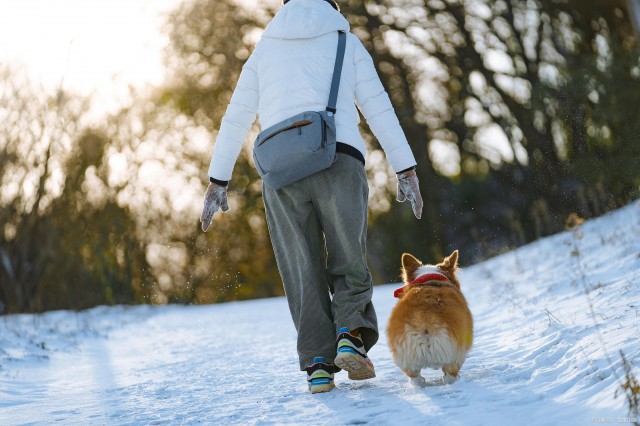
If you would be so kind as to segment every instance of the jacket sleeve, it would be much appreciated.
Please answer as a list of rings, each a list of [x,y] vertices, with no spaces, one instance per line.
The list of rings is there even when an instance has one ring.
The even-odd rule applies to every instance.
[[[258,89],[258,80],[256,70],[256,52],[254,51],[243,67],[238,82],[224,116],[215,142],[213,154],[208,172],[210,177],[222,181],[230,180],[234,166],[248,132],[253,124],[257,115],[259,94]]]
[[[358,38],[354,36],[355,42],[354,58],[356,77],[355,95],[357,105],[365,118],[370,128],[380,143],[393,170],[397,173],[416,165],[415,159],[392,105],[389,97],[380,80],[371,57]]]

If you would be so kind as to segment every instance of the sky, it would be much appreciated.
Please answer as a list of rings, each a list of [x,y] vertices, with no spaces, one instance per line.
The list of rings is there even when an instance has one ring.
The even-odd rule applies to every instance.
[[[162,51],[168,39],[162,31],[163,16],[179,4],[182,0],[111,0],[107,1],[77,0],[13,0],[0,2],[0,63],[21,64],[33,80],[51,91],[59,87],[86,95],[93,94],[98,109],[110,111],[117,108],[119,101],[126,97],[128,85],[140,86],[161,83],[163,78]]]

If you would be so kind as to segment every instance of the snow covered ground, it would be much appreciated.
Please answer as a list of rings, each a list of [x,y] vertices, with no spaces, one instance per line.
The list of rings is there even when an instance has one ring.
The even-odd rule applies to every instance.
[[[370,354],[377,368],[377,378],[363,382],[349,382],[344,372],[336,376],[337,389],[327,394],[309,395],[303,373],[297,371],[294,331],[284,298],[205,306],[127,307],[100,307],[82,313],[63,312],[0,317],[0,424],[205,424],[472,425],[504,424],[581,425],[606,422],[625,423],[628,414],[623,394],[617,393],[624,375],[619,350],[634,363],[634,375],[640,377],[640,201],[582,225],[578,230],[549,237],[461,271],[461,281],[475,318],[475,341],[458,383],[441,385],[438,372],[425,373],[431,386],[414,389],[392,362],[384,336]],[[395,301],[392,294],[397,285],[376,286],[374,301],[383,328]]]

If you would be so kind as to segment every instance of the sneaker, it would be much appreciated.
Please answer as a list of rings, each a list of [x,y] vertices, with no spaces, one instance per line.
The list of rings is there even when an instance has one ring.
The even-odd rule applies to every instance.
[[[348,371],[348,377],[352,380],[363,380],[375,377],[375,372],[373,364],[368,357],[362,341],[359,337],[353,336],[347,327],[338,329],[337,348],[337,354],[334,362],[337,367]]]
[[[307,378],[309,389],[312,394],[331,391],[334,387],[334,373],[336,370],[335,365],[324,362],[324,357],[315,357],[312,364],[304,369],[307,373]]]

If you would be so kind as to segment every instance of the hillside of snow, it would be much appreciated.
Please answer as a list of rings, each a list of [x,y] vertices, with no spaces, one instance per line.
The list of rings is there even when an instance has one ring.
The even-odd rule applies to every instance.
[[[552,236],[461,271],[461,282],[475,320],[475,341],[457,383],[442,385],[439,372],[423,371],[431,386],[415,389],[392,362],[384,335],[370,353],[378,377],[364,382],[350,382],[344,372],[336,375],[336,389],[330,393],[313,395],[308,392],[304,373],[297,371],[295,334],[285,299],[280,298],[206,306],[122,307],[101,307],[78,313],[62,311],[43,314],[0,317],[0,425],[43,424],[206,424],[465,425],[512,424],[569,425],[629,422],[624,393],[619,391],[624,375],[620,351],[631,361],[636,378],[640,372],[640,201],[586,223],[576,230]],[[374,300],[382,331],[395,301],[395,284],[375,287]]]

